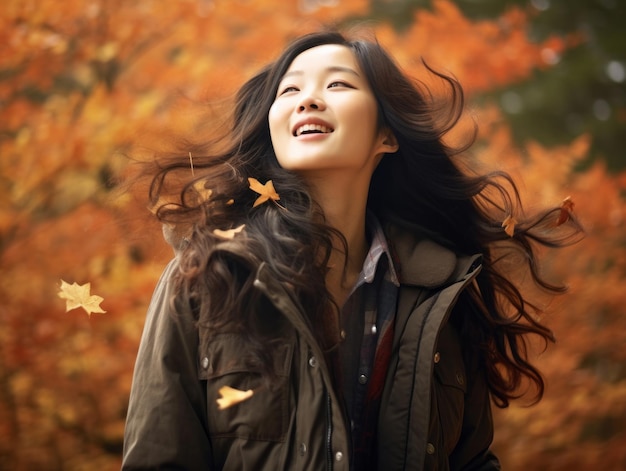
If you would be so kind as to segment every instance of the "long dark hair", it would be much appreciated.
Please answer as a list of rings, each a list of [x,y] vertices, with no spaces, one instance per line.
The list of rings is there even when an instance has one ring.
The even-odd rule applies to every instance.
[[[272,146],[267,117],[280,80],[296,56],[307,49],[326,44],[344,45],[352,50],[378,101],[379,126],[391,128],[399,144],[398,153],[383,159],[373,174],[367,205],[383,223],[404,224],[460,254],[483,253],[483,268],[475,283],[462,295],[463,315],[453,316],[471,353],[485,368],[490,389],[497,406],[506,407],[526,377],[537,386],[537,400],[543,394],[544,384],[538,369],[528,361],[526,334],[535,334],[549,342],[553,333],[536,319],[536,308],[522,293],[502,264],[514,252],[520,254],[535,286],[554,294],[564,289],[547,282],[538,270],[535,250],[538,245],[558,247],[574,241],[581,229],[568,212],[565,224],[554,224],[563,209],[556,207],[531,216],[524,215],[515,184],[506,173],[472,174],[461,162],[473,139],[458,149],[444,144],[444,136],[460,121],[464,108],[462,88],[454,78],[427,68],[448,87],[445,107],[422,84],[408,79],[377,41],[351,40],[336,32],[321,32],[301,37],[288,46],[281,56],[244,84],[238,93],[224,151],[216,152],[209,146],[189,144],[184,155],[176,155],[162,164],[152,181],[150,194],[158,218],[181,235],[180,268],[176,280],[180,295],[190,300],[200,328],[210,332],[235,331],[248,338],[250,359],[272,375],[268,352],[281,327],[282,319],[253,285],[258,266],[264,264],[306,313],[306,320],[324,348],[331,348],[336,339],[332,314],[334,303],[324,281],[333,241],[342,236],[324,222],[323,212],[311,197],[303,180],[279,166]],[[264,183],[271,179],[280,196],[280,205],[271,201],[252,208],[257,195],[249,189],[248,177]],[[174,201],[159,204],[171,183],[182,184],[182,189]],[[508,215],[518,219],[513,235],[506,234],[501,224]],[[233,229],[244,224],[246,228],[230,239],[214,231]],[[190,178],[187,152],[193,152],[193,164],[198,177]]]

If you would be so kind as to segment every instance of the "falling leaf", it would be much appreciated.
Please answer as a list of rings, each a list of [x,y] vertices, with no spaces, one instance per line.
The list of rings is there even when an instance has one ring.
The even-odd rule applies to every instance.
[[[279,195],[276,192],[273,185],[272,180],[268,180],[265,184],[261,184],[257,179],[253,178],[248,178],[249,184],[250,189],[251,189],[260,195],[256,200],[252,206],[255,207],[269,200],[276,201],[280,199]]]
[[[563,224],[568,221],[571,216],[572,210],[573,212],[574,204],[570,196],[567,196],[563,201],[557,218],[556,225],[559,226]]]
[[[223,386],[218,391],[221,397],[216,400],[219,410],[223,410],[233,406],[250,398],[253,394],[253,390],[248,390],[244,391],[240,390],[227,386]]]
[[[199,194],[200,199],[201,203],[206,201],[211,197],[212,193],[212,189],[206,188],[205,186],[206,182],[205,180],[196,181],[193,185],[194,190]]]
[[[503,222],[501,227],[503,227],[505,232],[509,237],[513,237],[515,229],[515,225],[517,224],[517,221],[510,215],[506,217],[506,218]]]
[[[245,224],[243,224],[235,228],[227,230],[215,229],[213,231],[214,234],[219,237],[227,239],[233,239],[236,234],[242,231],[245,226]]]
[[[80,285],[75,282],[71,284],[61,280],[61,288],[58,294],[59,297],[66,300],[66,312],[82,307],[86,311],[89,316],[93,313],[103,313],[107,312],[101,309],[100,304],[103,300],[102,297],[95,295],[90,295],[90,282]]]

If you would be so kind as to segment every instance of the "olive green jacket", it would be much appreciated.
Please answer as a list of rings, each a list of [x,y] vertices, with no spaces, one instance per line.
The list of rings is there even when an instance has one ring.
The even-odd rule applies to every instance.
[[[172,292],[170,279],[177,262],[173,260],[162,275],[150,305],[135,367],[124,440],[123,470],[296,470],[301,471],[350,470],[350,441],[345,419],[320,349],[305,322],[302,312],[279,283],[275,282],[264,265],[258,269],[255,285],[293,325],[274,357],[277,379],[271,387],[262,386],[259,375],[246,366],[240,353],[246,349],[245,341],[232,334],[219,334],[210,338],[198,333],[187,305],[179,300],[171,307]],[[457,334],[447,320],[459,294],[480,270],[480,256],[458,258],[451,252],[428,240],[418,241],[409,233],[391,229],[387,234],[400,262],[400,287],[393,350],[381,404],[378,434],[378,468],[385,471],[406,470],[500,470],[497,459],[489,451],[493,433],[489,395],[483,375],[467,375]],[[219,410],[216,403],[221,386],[254,391],[252,397],[228,409]]]

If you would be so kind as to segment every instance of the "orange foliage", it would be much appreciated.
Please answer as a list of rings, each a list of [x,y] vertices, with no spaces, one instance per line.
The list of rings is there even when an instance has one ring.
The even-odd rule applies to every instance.
[[[626,252],[623,241],[626,234],[626,203],[624,199],[626,176],[608,174],[603,163],[598,162],[585,172],[575,172],[574,167],[585,157],[590,144],[591,136],[583,135],[566,146],[548,149],[530,141],[524,149],[517,150],[512,147],[509,129],[502,122],[497,110],[490,109],[481,114],[481,156],[490,166],[510,171],[522,185],[523,199],[532,207],[556,205],[568,196],[576,203],[573,211],[585,226],[587,237],[582,243],[557,253],[545,252],[546,270],[556,281],[565,280],[570,288],[569,295],[545,306],[549,313],[544,319],[556,333],[558,344],[536,358],[547,379],[547,392],[541,403],[529,409],[516,404],[507,410],[496,412],[497,428],[495,443],[506,469],[522,470],[539,468],[553,470],[617,469],[625,462],[626,418],[626,351],[623,347],[626,335],[626,319],[622,314],[626,296]]]
[[[410,73],[422,78],[423,72],[419,66],[421,57],[437,69],[452,72],[461,82],[468,93],[483,91],[513,83],[528,77],[534,69],[549,67],[548,61],[581,39],[573,36],[563,38],[554,36],[542,43],[533,43],[526,37],[529,21],[528,15],[520,9],[510,9],[496,21],[472,21],[464,17],[457,6],[446,0],[435,0],[433,11],[421,10],[416,12],[414,21],[405,33],[399,35],[389,26],[383,25],[378,31],[379,39],[390,48]]]
[[[228,98],[241,82],[278,53],[288,39],[326,23],[369,13],[368,0],[263,0],[97,1],[7,0],[0,11],[0,156],[0,398],[0,467],[13,470],[44,469],[55,470],[118,469],[126,405],[135,355],[149,298],[157,276],[172,252],[162,239],[160,227],[150,219],[146,202],[113,192],[115,180],[127,166],[125,154],[134,142],[147,142],[157,147],[170,136],[162,130],[204,132],[217,124],[204,122],[193,103]],[[546,399],[532,410],[514,407],[497,415],[496,447],[507,469],[614,469],[613,463],[623,463],[626,422],[626,360],[623,347],[626,258],[624,247],[626,209],[623,198],[626,176],[609,175],[600,163],[582,173],[573,170],[588,151],[591,136],[584,136],[561,148],[547,150],[534,142],[515,150],[509,130],[495,107],[477,110],[481,132],[475,154],[486,168],[505,168],[523,182],[523,196],[533,206],[558,204],[568,195],[576,204],[574,210],[589,230],[585,244],[548,257],[547,271],[557,279],[567,278],[573,294],[554,304],[549,320],[560,342],[539,360],[550,379]],[[408,72],[425,78],[420,56],[437,68],[452,71],[470,93],[521,81],[538,68],[543,68],[580,38],[555,36],[538,45],[527,40],[528,14],[520,9],[509,10],[497,21],[470,22],[449,0],[436,0],[434,11],[418,11],[409,29],[399,34],[384,22],[373,26],[378,37]],[[107,314],[90,317],[65,314],[63,301],[56,296],[60,278],[87,284],[105,299]]]

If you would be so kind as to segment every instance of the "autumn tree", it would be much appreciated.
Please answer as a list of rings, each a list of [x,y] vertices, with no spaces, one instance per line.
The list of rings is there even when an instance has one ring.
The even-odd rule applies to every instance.
[[[575,170],[595,146],[593,134],[581,132],[554,149],[525,137],[521,142],[497,105],[478,99],[493,90],[503,93],[538,73],[555,69],[544,51],[565,54],[588,39],[570,31],[547,34],[538,42],[528,32],[542,14],[523,8],[508,8],[487,19],[470,19],[453,1],[431,1],[428,9],[407,9],[400,27],[377,6],[391,2],[356,0],[247,1],[243,0],[120,1],[69,2],[8,0],[0,9],[0,389],[0,469],[25,470],[119,469],[124,421],[134,359],[151,291],[162,268],[172,254],[151,216],[143,193],[119,193],[119,177],[133,167],[131,158],[168,144],[171,135],[209,133],[214,123],[206,120],[207,112],[230,98],[236,87],[278,53],[289,39],[324,23],[379,19],[370,26],[407,72],[428,81],[420,60],[457,76],[473,101],[472,113],[480,125],[480,136],[472,154],[485,168],[502,168],[515,174],[530,205],[557,204],[569,195],[589,232],[585,244],[560,253],[545,252],[548,274],[571,285],[571,295],[550,305],[546,317],[560,341],[538,358],[549,379],[546,399],[533,409],[516,406],[498,414],[495,445],[507,469],[612,469],[626,463],[623,448],[626,419],[626,377],[623,316],[625,264],[624,189],[626,177],[608,173],[601,160],[584,172]],[[66,302],[57,296],[63,282],[92,285],[90,294],[102,296],[103,313],[65,312]]]

